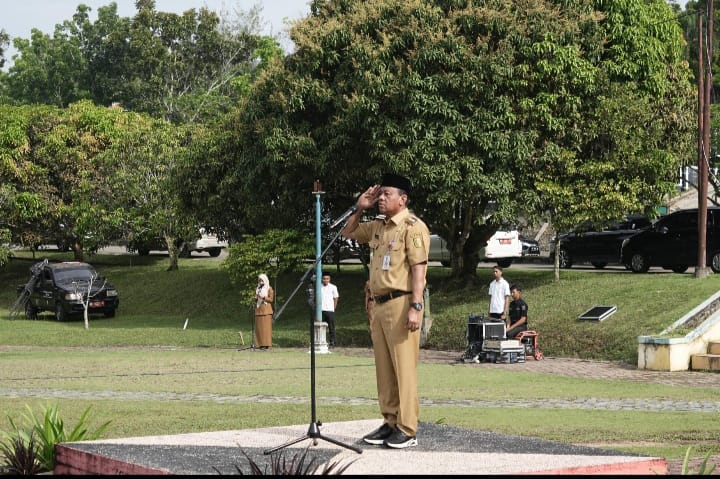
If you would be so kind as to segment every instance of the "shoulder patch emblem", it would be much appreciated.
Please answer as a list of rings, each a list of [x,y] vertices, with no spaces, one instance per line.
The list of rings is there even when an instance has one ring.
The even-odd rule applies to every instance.
[[[417,236],[412,238],[413,246],[416,248],[420,248],[421,246],[421,241],[419,236]]]

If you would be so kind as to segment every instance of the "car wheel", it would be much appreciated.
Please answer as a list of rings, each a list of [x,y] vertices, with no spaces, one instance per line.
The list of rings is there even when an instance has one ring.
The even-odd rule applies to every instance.
[[[503,260],[498,260],[497,264],[501,267],[503,268],[507,268],[511,266],[512,262],[512,259],[501,259]]]
[[[572,264],[572,259],[569,253],[566,249],[561,249],[560,251],[559,262],[559,267],[565,269],[571,268]]]
[[[451,266],[451,262],[448,260],[443,260],[440,262],[443,267],[449,267]]]
[[[671,266],[671,270],[676,273],[683,273],[688,269],[688,265],[677,265],[672,267]]]
[[[25,305],[25,317],[28,319],[37,319],[38,315],[38,310],[32,304],[29,300],[28,300]]]
[[[104,313],[104,317],[108,318],[112,318],[115,316],[116,312],[116,311],[114,308],[113,310],[105,311]]]
[[[608,263],[602,262],[591,262],[591,263],[595,268],[599,269],[603,269],[607,264]]]
[[[150,251],[149,248],[143,247],[139,247],[137,251],[139,256],[148,256]]]
[[[55,306],[55,319],[58,321],[64,321],[67,319],[67,315],[63,308],[61,303],[57,302]]]
[[[630,264],[630,268],[633,273],[646,273],[649,269],[649,265],[647,259],[643,254],[639,253],[635,253],[631,258]]]
[[[221,249],[219,248],[212,248],[208,250],[210,256],[213,257],[218,257],[220,254],[221,253]]]
[[[714,273],[720,273],[720,252],[713,254],[711,261],[711,268]]]

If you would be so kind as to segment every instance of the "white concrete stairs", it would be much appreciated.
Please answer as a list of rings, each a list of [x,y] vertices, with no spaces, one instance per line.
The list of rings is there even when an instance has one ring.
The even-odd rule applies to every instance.
[[[720,371],[720,341],[712,341],[708,343],[707,353],[695,354],[691,355],[691,370]]]

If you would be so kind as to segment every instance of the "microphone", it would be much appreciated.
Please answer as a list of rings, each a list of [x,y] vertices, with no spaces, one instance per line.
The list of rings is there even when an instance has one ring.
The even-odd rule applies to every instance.
[[[340,224],[347,220],[351,215],[358,211],[357,205],[353,205],[353,206],[349,208],[334,222],[332,224],[329,229],[333,229],[335,228]]]

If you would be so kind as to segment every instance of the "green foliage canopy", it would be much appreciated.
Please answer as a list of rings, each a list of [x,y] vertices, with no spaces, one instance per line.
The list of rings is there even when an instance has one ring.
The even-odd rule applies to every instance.
[[[329,211],[341,211],[386,170],[408,175],[415,185],[411,206],[451,244],[454,274],[474,275],[478,249],[502,224],[536,220],[548,212],[560,227],[655,205],[672,186],[672,177],[691,147],[693,98],[687,65],[682,58],[683,39],[669,8],[662,0],[583,0],[579,1],[451,0],[333,0],[312,2],[310,17],[295,24],[290,33],[297,51],[259,77],[251,95],[225,123],[228,134],[219,150],[225,174],[218,183],[231,211],[241,212],[246,204],[262,204],[273,218],[244,216],[257,229],[293,224],[309,209],[308,192],[314,178],[322,179]]]
[[[133,17],[119,17],[115,1],[99,8],[96,22],[90,20],[90,7],[80,3],[72,19],[57,25],[52,36],[33,28],[30,39],[17,38],[13,40],[19,56],[3,79],[6,94],[14,103],[44,103],[63,107],[82,99],[90,99],[96,104],[109,106],[115,102],[130,110],[142,112],[177,123],[187,123],[211,119],[227,109],[244,92],[242,78],[254,70],[257,58],[252,55],[260,45],[266,50],[276,41],[259,35],[259,8],[252,9],[238,22],[222,21],[217,13],[205,8],[187,10],[182,15],[156,11],[154,0],[136,0],[137,14]]]
[[[242,241],[231,245],[228,251],[228,257],[222,266],[227,271],[233,284],[239,286],[248,302],[252,301],[258,274],[265,273],[270,278],[275,278],[281,274],[301,270],[305,259],[313,256],[313,243],[308,232],[297,230],[283,230],[271,229],[260,235],[245,235]]]

